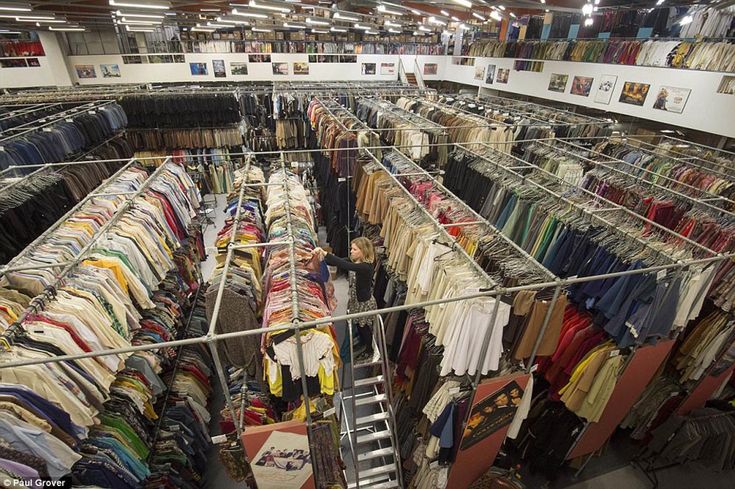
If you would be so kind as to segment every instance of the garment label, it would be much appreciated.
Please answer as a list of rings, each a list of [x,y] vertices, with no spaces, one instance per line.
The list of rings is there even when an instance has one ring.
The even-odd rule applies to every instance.
[[[457,394],[460,392],[461,388],[459,386],[448,389],[448,393],[451,395]]]
[[[69,118],[66,118],[65,121],[68,122],[73,122],[73,119]]]
[[[346,178],[338,178],[338,182],[345,182],[346,180]]]
[[[620,350],[614,350],[610,352],[609,357],[612,358],[617,356],[620,355]]]
[[[92,110],[88,111],[88,113],[93,115],[97,112],[95,110]]]
[[[637,338],[638,338],[638,333],[636,328],[635,325],[627,321],[625,324],[626,326],[634,337]]]
[[[659,281],[666,277],[667,273],[667,270],[665,269],[657,272],[657,280],[659,280]]]
[[[328,417],[334,415],[336,412],[336,408],[334,407],[331,408],[326,410],[323,414],[324,417]]]
[[[0,151],[5,151],[5,150],[4,146],[0,146]]]
[[[298,162],[291,162],[291,167],[294,168],[298,168],[299,165]]]
[[[227,441],[227,436],[223,434],[219,435],[217,435],[212,437],[211,439],[214,444],[219,444],[228,442]]]

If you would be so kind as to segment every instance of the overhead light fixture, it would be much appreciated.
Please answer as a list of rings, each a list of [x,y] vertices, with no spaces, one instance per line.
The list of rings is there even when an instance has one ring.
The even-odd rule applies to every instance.
[[[200,11],[203,12],[220,12],[221,9],[217,8],[201,8]]]
[[[207,22],[207,27],[224,28],[228,28],[232,29],[236,26],[232,24],[221,23],[211,22]]]
[[[584,24],[585,26],[589,26],[593,25],[593,18],[589,17],[585,19]]]
[[[460,19],[458,17],[454,16],[452,16],[451,19],[456,22],[460,22]]]
[[[0,34],[7,35],[20,35],[21,33],[22,32],[16,31],[4,30],[0,30]]]
[[[456,3],[460,5],[465,7],[470,8],[473,6],[472,2],[467,0],[452,0]]]
[[[693,16],[691,15],[686,15],[680,20],[679,24],[683,26],[684,25],[686,25],[692,22],[693,20]]]
[[[16,19],[17,22],[20,19],[27,19],[30,21],[49,20],[53,20],[57,17],[49,15],[29,15],[7,14],[0,14],[0,18],[5,18]]]
[[[217,17],[217,21],[221,23],[226,23],[242,25],[250,25],[250,22],[245,20],[228,18],[221,17]]]
[[[311,29],[311,33],[320,34],[325,34],[329,33],[329,30],[315,29]]]
[[[378,35],[380,34],[379,31],[368,30],[364,32],[369,35]]]
[[[151,25],[160,24],[161,22],[159,19],[158,21],[154,20],[131,19],[130,19],[124,17],[120,19],[120,23],[127,24],[136,24]]]
[[[540,3],[545,4],[546,2],[546,0],[540,0]]]
[[[348,30],[344,28],[332,27],[331,26],[330,31],[334,32],[345,33],[348,31]]]
[[[582,14],[586,16],[590,16],[592,14],[594,6],[590,3],[586,3],[582,8]]]
[[[500,10],[505,11],[506,9],[506,7],[502,5],[498,5],[498,7]]]
[[[32,12],[32,7],[28,4],[22,4],[2,3],[0,6],[0,11],[5,11],[26,12]],[[8,31],[7,33],[12,31]]]
[[[479,14],[475,12],[472,12],[472,16],[473,16],[478,19],[485,22],[486,18]]]
[[[384,25],[391,27],[402,27],[402,25],[397,23],[395,23],[388,19],[387,18],[384,22]]]
[[[386,6],[381,4],[382,5],[378,5],[377,10],[382,13],[385,14],[392,15],[401,16],[404,14],[401,12],[397,11],[388,9]]]
[[[254,32],[259,32],[268,33],[273,32],[272,29],[268,29],[264,28],[253,27],[251,30]]]
[[[283,7],[275,5],[267,4],[260,1],[250,0],[248,6],[252,8],[262,9],[265,10],[269,10],[284,13],[288,13],[292,12],[291,7]]]
[[[329,22],[315,19],[310,17],[306,17],[306,23],[308,24],[325,26],[329,26],[330,24]]]
[[[412,35],[415,36],[421,36],[424,34],[422,33],[423,32],[413,31]]]
[[[66,20],[57,19],[53,20],[46,20],[38,21],[23,19],[17,19],[18,21],[25,22],[35,22],[37,27],[38,26],[42,26],[42,24],[50,23],[65,24]]]
[[[418,28],[419,31],[427,32],[431,32],[431,29],[423,25],[419,25]]]
[[[302,24],[292,24],[285,22],[283,23],[283,27],[287,28],[304,29],[306,28],[306,26]]]
[[[494,10],[492,12],[491,10],[490,17],[493,19],[497,21],[501,21],[502,20],[502,16],[498,11]]]
[[[443,16],[448,17],[450,16],[449,12],[445,10],[440,10],[440,12]]]
[[[437,19],[433,16],[432,16],[428,18],[429,23],[430,23],[438,25],[446,25],[446,22]]]
[[[127,13],[123,13],[123,12],[119,10],[115,12],[115,14],[120,17],[129,17],[146,18],[163,19],[165,16],[162,14],[149,14]]]
[[[657,0],[656,4],[657,6],[663,4],[665,0]]]
[[[213,28],[199,27],[193,27],[189,30],[191,30],[191,32],[205,32],[212,33],[216,31],[217,30]],[[154,30],[153,29],[147,30],[142,29],[135,32],[154,32]]]
[[[516,14],[512,12],[509,13],[510,17],[515,18],[517,18]]]
[[[393,33],[399,34],[403,31],[396,29],[390,28],[389,27],[388,32]]]
[[[421,15],[421,12],[419,10],[415,9],[410,9],[411,12],[415,15]]]
[[[268,15],[259,13],[249,12],[243,12],[236,9],[233,9],[231,13],[234,15],[251,18],[258,18],[265,19],[269,18]]]
[[[151,28],[133,27],[126,25],[126,30],[129,32],[155,32],[155,29]],[[214,29],[205,29],[209,32],[214,32]],[[198,28],[192,28],[192,31],[196,29]]]
[[[164,10],[168,10],[170,7],[170,5],[166,4],[146,2],[142,3],[114,0],[109,0],[109,5],[117,7],[126,7],[146,9]]]
[[[551,11],[549,9],[545,9],[545,13],[549,13]]]
[[[68,27],[56,27],[50,26],[47,28],[51,31],[57,31],[78,32],[82,32],[87,30],[83,27],[76,27],[72,26]]]
[[[463,23],[460,23],[458,27],[459,29],[468,30],[469,28],[468,26]]]
[[[338,12],[335,12],[333,16],[334,19],[339,19],[345,21],[354,22],[358,22],[360,19],[357,17],[352,16],[344,15]]]
[[[367,26],[360,25],[359,23],[355,23],[354,26],[355,29],[366,30],[370,30],[371,28]]]

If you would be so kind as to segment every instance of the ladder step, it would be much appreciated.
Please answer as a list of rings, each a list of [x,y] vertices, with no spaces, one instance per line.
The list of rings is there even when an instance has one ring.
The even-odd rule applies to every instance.
[[[386,465],[377,467],[365,470],[360,470],[360,475],[361,487],[362,485],[362,479],[377,476],[394,472],[396,472],[396,465],[393,463]]]
[[[381,412],[379,413],[373,414],[366,416],[356,418],[355,422],[357,426],[374,423],[387,420],[389,417],[389,412]]]
[[[354,388],[361,387],[370,386],[378,384],[382,384],[384,381],[384,375],[379,375],[375,377],[370,377],[362,379],[356,380],[353,385]]]
[[[385,484],[390,483],[396,481],[391,481],[387,475],[381,476],[370,479],[366,478],[360,478],[360,489],[364,489],[369,488],[373,489],[380,488],[380,484]],[[357,487],[357,482],[352,482],[348,484],[348,489],[353,489]],[[387,487],[393,487],[392,485]]]
[[[373,442],[384,439],[388,439],[391,437],[391,433],[388,429],[383,431],[377,432],[359,436],[355,439],[357,444],[361,444]]]
[[[374,361],[369,361],[357,363],[354,364],[354,368],[360,368],[376,366],[381,364],[382,363],[381,359],[378,359]]]
[[[370,460],[377,458],[385,457],[394,455],[394,451],[392,447],[384,448],[363,453],[357,455],[358,462]]]
[[[387,402],[387,395],[383,393],[375,395],[368,397],[355,400],[355,405],[358,406],[373,404],[384,402]]]
[[[386,489],[399,488],[398,481],[396,480],[390,480],[388,481],[368,486],[364,486],[362,483],[360,486],[361,489]]]

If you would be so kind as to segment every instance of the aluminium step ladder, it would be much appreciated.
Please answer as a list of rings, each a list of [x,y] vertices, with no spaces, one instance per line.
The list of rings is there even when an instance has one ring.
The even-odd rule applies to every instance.
[[[352,339],[352,322],[348,321],[348,330],[350,345],[350,358],[351,386],[343,389],[339,402],[342,440],[346,438],[347,446],[352,457],[353,472],[345,475],[349,489],[390,489],[403,487],[401,465],[397,441],[395,418],[392,403],[392,377],[387,358],[384,327],[382,319],[378,314],[373,333],[375,355],[369,360],[355,365]],[[344,376],[347,366],[343,366],[343,387]]]

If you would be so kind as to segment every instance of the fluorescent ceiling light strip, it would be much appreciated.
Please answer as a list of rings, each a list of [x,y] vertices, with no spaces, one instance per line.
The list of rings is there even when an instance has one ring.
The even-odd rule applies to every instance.
[[[391,21],[388,19],[387,18],[384,22],[384,25],[391,27],[402,27],[402,25]]]
[[[389,31],[387,32],[394,33],[400,33],[403,31],[396,29],[391,28],[387,30]]]
[[[440,20],[435,18],[436,17],[432,16],[430,17],[429,18],[429,23],[440,25],[446,25],[446,22]]]
[[[282,7],[263,3],[259,1],[254,0],[250,0],[249,7],[254,8],[273,11],[284,13],[289,13],[293,10],[289,7]]]
[[[130,13],[126,13],[119,10],[115,12],[116,15],[122,17],[128,17],[149,18],[162,19],[166,17],[162,14],[148,14]]]
[[[221,9],[217,8],[200,8],[200,11],[203,12],[220,12]]]
[[[333,19],[338,19],[346,21],[354,22],[358,22],[360,19],[357,17],[350,16],[341,14],[342,13],[336,12],[335,12],[333,16]]]
[[[246,20],[238,19],[234,19],[221,17],[217,17],[217,21],[223,23],[228,23],[242,25],[250,25],[250,22]]]
[[[267,33],[272,32],[272,29],[267,29],[263,28],[253,27],[252,30],[254,32],[262,32]]]
[[[453,0],[454,2],[464,7],[471,8],[473,5],[471,1],[465,0]]]
[[[62,31],[77,32],[86,31],[86,29],[82,27],[57,27],[49,26],[48,30],[53,31]]]
[[[448,11],[444,10],[440,10],[440,13],[446,17],[449,17],[450,15]]]
[[[217,30],[212,28],[192,27],[190,30],[193,32],[205,32],[212,33],[216,31]],[[138,30],[133,32],[154,32],[153,28],[150,30]]]
[[[30,16],[14,14],[0,14],[0,18],[9,18],[18,20],[19,19],[28,19],[29,21],[48,20],[54,20],[55,18],[54,16],[44,15],[36,15]]]
[[[500,10],[505,11],[506,9],[506,7],[502,5],[498,5],[498,7]]]
[[[451,19],[456,22],[460,22],[460,19],[458,17],[454,16],[452,16]]]
[[[386,7],[387,6],[380,4],[382,5],[378,5],[377,10],[382,13],[391,15],[402,16],[403,14],[404,13],[395,10],[391,10]]]
[[[325,26],[329,26],[330,24],[329,22],[315,19],[308,17],[306,19],[306,23],[308,24]]]
[[[367,34],[372,35],[377,35],[380,33],[377,31],[368,30],[364,32]]]
[[[129,26],[125,26],[127,31],[132,32],[153,32],[156,30],[152,28],[140,28],[132,27],[128,25]],[[215,29],[211,29],[212,32]]]
[[[306,26],[302,24],[291,24],[287,22],[283,22],[283,27],[287,28],[304,29],[306,28]]]
[[[15,19],[18,21],[23,22],[27,22],[36,23],[37,25],[41,25],[41,23],[66,23],[66,20],[59,19],[47,20],[40,20],[20,19]]]
[[[479,14],[475,12],[472,12],[472,16],[473,16],[482,21],[485,21],[486,19],[486,18]]]
[[[426,26],[420,25],[419,24],[418,30],[425,32],[431,32],[431,29],[427,28]]]
[[[365,30],[369,30],[372,28],[370,27],[361,25],[357,23],[353,25],[355,29]]]
[[[331,27],[329,31],[336,32],[344,33],[348,31],[347,29],[335,27]]]
[[[254,18],[258,18],[265,19],[269,18],[269,16],[265,14],[250,12],[243,12],[236,9],[233,9],[231,13],[234,15],[245,17]]]
[[[0,5],[0,11],[7,11],[28,12],[33,11],[29,4],[19,4],[17,5],[13,4],[5,3]]]
[[[311,33],[322,34],[326,34],[330,32],[329,30],[315,29],[311,29]]]
[[[149,20],[142,20],[130,19],[122,18],[121,20],[120,18],[120,23],[125,24],[131,24],[150,25],[154,25],[159,24],[161,23],[160,19],[159,21]]]
[[[109,5],[119,7],[126,7],[146,9],[163,10],[167,10],[171,7],[167,3],[166,5],[162,4],[147,2],[131,2],[123,1],[109,0]]]

